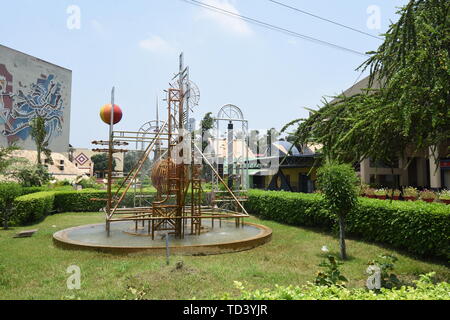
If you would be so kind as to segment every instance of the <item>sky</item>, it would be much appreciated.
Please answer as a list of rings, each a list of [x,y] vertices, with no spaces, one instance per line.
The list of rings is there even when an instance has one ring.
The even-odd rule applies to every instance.
[[[308,112],[305,108],[318,108],[323,96],[332,96],[344,91],[366,75],[355,70],[367,57],[305,40],[261,27],[239,19],[220,14],[177,0],[69,0],[21,0],[9,1],[1,0],[0,7],[2,19],[0,37],[1,44],[72,70],[73,74],[72,86],[70,142],[74,147],[91,148],[91,140],[104,139],[109,129],[99,120],[100,107],[109,102],[112,85],[116,87],[116,102],[123,109],[123,119],[115,128],[119,130],[137,130],[147,121],[154,120],[156,99],[160,101],[160,113],[163,113],[163,91],[178,69],[178,55],[183,51],[185,63],[190,69],[190,77],[199,87],[201,94],[199,106],[195,108],[194,116],[199,122],[207,112],[217,113],[223,105],[230,103],[241,108],[250,128],[262,131],[273,127],[279,130],[289,121],[307,116]],[[377,49],[382,40],[358,33],[275,4],[267,0],[199,0],[211,5],[363,53]],[[380,35],[388,29],[390,23],[398,20],[397,11],[407,0],[348,0],[344,1],[326,0],[278,0],[286,4],[374,35]]]

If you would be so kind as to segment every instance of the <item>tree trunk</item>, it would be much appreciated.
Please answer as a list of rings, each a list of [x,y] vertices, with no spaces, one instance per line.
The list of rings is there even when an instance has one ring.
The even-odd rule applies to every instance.
[[[8,214],[5,208],[5,211],[3,213],[3,227],[6,231],[8,228]]]
[[[340,215],[339,218],[339,224],[340,230],[339,234],[340,238],[340,250],[341,258],[342,260],[346,260],[347,258],[345,240],[345,219],[344,217]]]
[[[37,147],[37,162],[40,166],[42,164],[41,155],[41,148],[39,147]]]

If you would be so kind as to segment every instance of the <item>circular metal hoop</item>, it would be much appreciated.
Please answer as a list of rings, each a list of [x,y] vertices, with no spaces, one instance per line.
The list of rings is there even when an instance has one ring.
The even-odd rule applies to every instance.
[[[235,105],[231,104],[226,104],[228,105],[224,105],[219,111],[218,114],[218,118],[221,119],[228,119],[232,120],[233,119],[244,120],[244,117],[242,112],[240,108]]]

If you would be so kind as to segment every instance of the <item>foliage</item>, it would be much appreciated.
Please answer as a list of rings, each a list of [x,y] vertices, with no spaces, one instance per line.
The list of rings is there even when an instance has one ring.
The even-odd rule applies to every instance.
[[[97,183],[95,179],[96,178],[91,177],[91,178],[84,177],[80,177],[76,180],[76,184],[82,186],[83,189],[99,189],[103,186],[102,185]]]
[[[388,189],[387,192],[387,196],[390,197],[399,197],[401,193],[401,191],[397,189]]]
[[[365,195],[370,196],[376,195],[375,194],[375,189],[371,188],[367,188],[365,191]]]
[[[450,200],[450,190],[442,190],[439,194],[439,199],[442,200]]]
[[[320,271],[318,272],[315,280],[315,284],[319,286],[340,286],[345,287],[345,282],[349,282],[348,281],[345,276],[342,275],[338,267],[343,264],[335,259],[333,255],[328,255],[326,260],[320,263],[319,266],[325,268],[325,271]]]
[[[317,178],[318,186],[324,195],[324,199],[326,202],[330,211],[335,213],[339,216],[344,216],[353,209],[353,208],[357,203],[357,192],[356,188],[357,184],[357,177],[352,167],[344,164],[339,165],[337,164],[327,164],[317,170]]]
[[[339,219],[340,239],[341,258],[346,260],[345,233],[345,221],[346,215],[357,205],[357,185],[358,179],[351,165],[327,163],[317,171],[317,178],[318,186],[323,194],[325,202],[329,210],[337,215]]]
[[[23,162],[12,165],[7,169],[6,175],[13,179],[17,181],[24,187],[29,187],[42,186],[47,184],[51,180],[51,175],[46,167],[42,165],[38,164],[32,164],[27,161],[23,161]]]
[[[430,190],[423,190],[418,194],[420,195],[420,199],[436,199],[437,197],[436,193]]]
[[[397,257],[393,255],[385,254],[381,254],[383,255],[379,255],[378,259],[369,262],[369,265],[375,265],[379,267],[381,272],[381,287],[390,289],[395,288],[400,288],[401,283],[397,276],[393,273],[396,261],[398,261]]]
[[[292,125],[299,124],[294,134],[299,142],[303,144],[310,142],[323,144],[323,152],[328,158],[350,163],[359,162],[363,159],[370,158],[375,161],[382,161],[393,169],[400,152],[412,147],[412,153],[430,147],[436,152],[434,147],[446,142],[450,136],[450,111],[449,107],[450,95],[450,22],[448,18],[450,10],[450,2],[446,0],[412,0],[399,11],[400,17],[397,23],[392,24],[386,34],[384,42],[363,65],[363,69],[370,68],[370,80],[369,87],[352,96],[339,95],[331,102],[325,100],[319,110],[311,110],[310,118],[293,120],[284,127],[283,131]]]
[[[22,194],[20,195],[25,195],[29,194],[36,193],[44,191],[50,191],[48,187],[44,186],[36,186],[34,187],[22,187]]]
[[[143,151],[138,150],[136,151],[129,151],[125,153],[124,160],[124,173],[129,173],[138,162],[141,158],[143,154]],[[141,172],[148,172],[151,168],[152,164],[150,160],[150,159],[147,158],[142,168]]]
[[[349,289],[338,286],[317,286],[310,284],[302,286],[288,286],[288,287],[276,285],[274,289],[253,290],[253,291],[245,289],[244,285],[240,282],[235,281],[236,288],[240,291],[239,295],[235,297],[228,294],[222,296],[223,300],[233,299],[242,300],[450,300],[450,284],[446,282],[441,282],[434,285],[432,279],[433,273],[421,275],[419,280],[415,281],[415,286],[403,286],[397,289],[390,289],[382,288],[379,293],[363,289]]]
[[[411,253],[427,256],[434,256],[446,259],[450,257],[450,212],[445,204],[435,203],[396,201],[392,202],[366,198],[360,198],[356,207],[346,216],[346,229],[348,234],[359,237],[364,240],[384,243],[394,247],[406,250]],[[336,216],[330,212],[321,194],[308,194],[274,191],[250,190],[248,194],[248,200],[245,204],[247,211],[264,219],[268,219],[287,224],[302,226],[320,227],[330,231],[336,220]]]
[[[6,169],[11,165],[19,160],[18,159],[18,158],[13,157],[12,154],[15,151],[20,149],[18,147],[13,145],[13,146],[4,147],[0,147],[0,174],[4,174]]]
[[[44,153],[44,154],[51,164],[54,164],[51,155],[51,151],[48,146],[49,144],[47,138],[47,134],[45,126],[45,120],[42,116],[38,116],[30,121],[31,131],[31,138],[35,141],[37,154],[37,161],[38,165],[42,165],[41,154]]]
[[[370,186],[369,185],[364,183],[360,183],[359,190],[359,195],[363,196],[367,194],[367,193],[370,188]]]
[[[0,182],[0,210],[2,214],[1,218],[2,220],[2,224],[4,229],[8,229],[8,224],[15,212],[13,205],[15,198],[21,195],[22,189],[20,185],[16,183],[12,182]]]
[[[58,212],[94,212],[100,210],[106,206],[107,192],[106,190],[84,189],[80,191],[61,191],[55,193],[54,210]],[[128,192],[121,205],[132,207],[134,198],[133,197],[133,192]],[[154,195],[154,192],[147,192],[144,194],[150,195]],[[91,200],[93,199],[98,199],[96,200]],[[104,199],[102,200],[97,200],[99,199]]]
[[[101,154],[92,155],[91,160],[94,164],[94,172],[96,173],[100,173],[100,177],[104,177],[105,173],[108,169],[108,154],[106,153],[99,153]],[[113,171],[116,166],[116,161],[113,157]]]
[[[388,194],[388,190],[383,188],[379,188],[381,189],[376,189],[374,193],[375,195],[380,196],[387,196]]]
[[[16,198],[14,201],[15,213],[13,219],[13,223],[16,225],[24,225],[33,223],[40,220],[51,212],[53,207],[54,201],[54,197],[55,193],[50,191],[45,191],[36,193],[24,195]]]
[[[450,135],[450,112],[449,108],[450,94],[450,27],[450,2],[446,0],[410,0],[408,4],[399,10],[400,17],[397,23],[391,25],[385,36],[385,40],[371,58],[364,63],[363,68],[369,68],[372,82],[377,78],[386,80],[382,82],[382,100],[390,105],[386,111],[398,115],[396,123],[402,134],[416,149],[437,145],[447,140]],[[372,120],[378,122],[377,118]]]
[[[404,196],[409,197],[413,197],[417,198],[419,194],[418,190],[416,188],[412,187],[408,187],[403,190],[403,192]]]

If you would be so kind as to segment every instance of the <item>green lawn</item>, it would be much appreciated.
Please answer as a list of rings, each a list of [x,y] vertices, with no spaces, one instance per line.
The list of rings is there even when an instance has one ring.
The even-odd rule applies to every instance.
[[[131,287],[145,290],[147,299],[207,299],[225,292],[237,293],[232,281],[240,281],[246,283],[246,289],[273,288],[275,284],[286,285],[301,285],[314,280],[318,264],[326,257],[320,250],[323,245],[327,245],[333,254],[338,254],[338,241],[333,236],[320,232],[252,218],[247,220],[267,225],[273,229],[273,238],[270,243],[249,251],[229,254],[209,256],[173,256],[168,267],[165,262],[165,257],[139,255],[129,256],[119,256],[93,252],[64,250],[54,247],[51,235],[56,231],[73,226],[104,221],[100,213],[66,213],[47,217],[42,223],[7,231],[0,230],[0,299],[120,299],[133,297],[127,287]],[[350,259],[341,267],[342,273],[350,280],[349,287],[363,287],[366,279],[367,262],[382,253],[395,254],[399,259],[396,265],[396,272],[403,281],[410,282],[421,274],[433,271],[437,272],[437,280],[448,281],[450,277],[450,269],[443,264],[428,262],[410,257],[404,254],[376,245],[348,239],[347,246]],[[71,265],[78,265],[81,269],[81,290],[69,290],[65,287],[68,275],[65,270]],[[11,238],[17,231],[38,228],[39,232],[31,238],[19,239]],[[175,263],[183,260],[183,268],[176,270]]]

